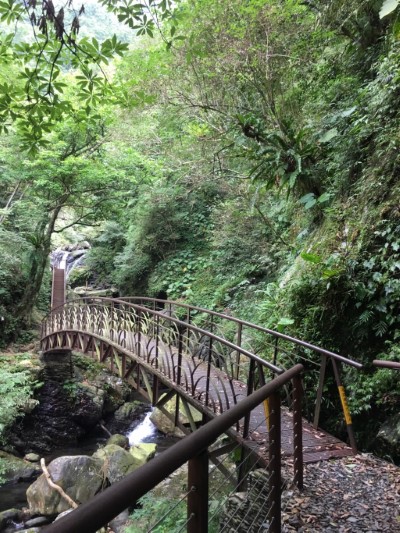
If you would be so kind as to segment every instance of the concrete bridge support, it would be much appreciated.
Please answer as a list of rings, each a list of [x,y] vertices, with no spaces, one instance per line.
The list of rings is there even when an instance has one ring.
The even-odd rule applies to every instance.
[[[72,379],[73,377],[72,350],[59,348],[46,351],[40,353],[40,359],[44,367],[44,376],[46,380],[60,382]]]

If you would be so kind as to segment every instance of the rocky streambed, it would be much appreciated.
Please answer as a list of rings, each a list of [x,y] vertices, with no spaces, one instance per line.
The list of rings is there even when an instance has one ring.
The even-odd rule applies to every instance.
[[[25,461],[21,461],[20,469],[25,468],[26,475],[30,467],[32,476],[40,474],[34,482],[30,483],[26,491],[27,506],[21,509],[15,508],[10,508],[0,513],[0,531],[7,533],[28,528],[31,533],[40,531],[40,527],[48,524],[73,508],[73,502],[77,505],[86,502],[99,492],[108,486],[118,481],[151,459],[156,453],[157,444],[146,443],[130,446],[128,436],[115,434],[101,447],[91,455],[62,456],[55,459],[46,466],[42,459],[40,467],[36,462],[40,457],[29,453]],[[113,527],[113,531],[118,532],[122,516]],[[22,465],[29,459],[34,463],[29,467]],[[55,489],[54,484],[61,490]],[[126,513],[125,520],[129,517]]]
[[[108,373],[98,364],[83,356],[67,354],[62,365],[44,365],[38,378],[43,381],[35,396],[37,403],[33,410],[15,422],[8,432],[7,444],[0,453],[1,464],[7,465],[4,475],[8,481],[0,487],[0,531],[8,533],[29,529],[33,533],[71,507],[56,490],[51,488],[39,463],[42,458],[52,480],[62,488],[68,487],[68,496],[78,503],[82,503],[104,488],[117,481],[149,460],[156,452],[158,442],[161,449],[170,445],[176,439],[165,439],[150,420],[151,407],[140,400],[122,380]],[[113,531],[119,531],[116,524]]]

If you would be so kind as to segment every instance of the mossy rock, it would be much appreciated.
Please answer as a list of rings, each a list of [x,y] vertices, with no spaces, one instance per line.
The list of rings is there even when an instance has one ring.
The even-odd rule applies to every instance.
[[[174,421],[176,406],[176,398],[173,398],[162,406],[169,414],[169,416],[165,414],[159,408],[155,408],[150,418],[150,419],[160,432],[176,437],[184,437],[185,434],[178,428],[174,426]],[[188,406],[194,422],[201,422],[203,414],[193,407]],[[179,415],[179,422],[184,425],[189,425],[189,421],[182,407],[180,408]]]
[[[0,459],[5,466],[4,477],[6,481],[13,481],[17,482],[22,481],[27,481],[35,479],[41,471],[41,467],[37,464],[33,464],[29,461],[18,458],[13,455],[3,451],[0,451]]]
[[[143,464],[145,464],[146,460],[134,457],[127,451],[115,444],[109,444],[99,450],[93,454],[93,458],[100,459],[103,463],[103,471],[105,476],[111,484],[119,481]]]
[[[115,445],[119,446],[124,449],[127,449],[129,446],[129,440],[127,436],[120,434],[114,434],[107,440],[106,445]]]
[[[141,443],[141,444],[133,446],[129,449],[129,452],[138,464],[138,467],[146,463],[155,456],[157,449],[157,445],[153,443]]]

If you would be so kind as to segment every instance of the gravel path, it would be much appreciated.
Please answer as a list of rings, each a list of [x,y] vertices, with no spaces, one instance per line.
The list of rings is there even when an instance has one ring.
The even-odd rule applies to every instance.
[[[283,493],[283,532],[314,532],[391,533],[400,532],[400,468],[369,454],[361,454],[354,457],[348,457],[305,465],[304,480],[304,488],[302,492],[292,488]]]

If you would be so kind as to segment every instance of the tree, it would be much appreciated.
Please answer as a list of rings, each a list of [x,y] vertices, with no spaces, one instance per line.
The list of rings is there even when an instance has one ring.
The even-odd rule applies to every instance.
[[[3,77],[0,84],[0,129],[5,132],[12,126],[16,127],[22,139],[23,147],[32,155],[36,154],[39,148],[47,145],[46,133],[52,131],[57,123],[67,117],[74,115],[79,109],[84,111],[88,119],[95,114],[99,103],[124,100],[106,67],[113,58],[124,53],[129,46],[112,35],[100,42],[96,38],[78,37],[84,5],[74,6],[73,2],[56,9],[52,0],[29,0],[25,2],[9,0],[0,4],[0,20],[13,30],[8,33],[2,31],[0,45],[0,64],[12,65],[17,73],[17,83],[12,83]],[[107,9],[117,15],[120,22],[127,24],[138,35],[153,35],[155,28],[161,24],[161,20],[169,20],[175,28],[175,16],[172,0],[150,0],[135,4],[117,0],[99,0]],[[71,71],[75,74],[77,92],[73,99],[66,91],[65,71]],[[171,31],[168,44],[179,37]]]
[[[77,125],[65,124],[52,134],[52,149],[43,149],[34,161],[28,160],[8,160],[8,170],[15,172],[17,168],[23,194],[16,195],[16,199],[4,223],[6,227],[12,223],[16,231],[32,245],[28,262],[29,268],[28,280],[24,288],[23,294],[17,306],[17,315],[21,317],[29,317],[36,301],[48,263],[48,259],[51,249],[53,235],[74,226],[87,226],[94,225],[106,217],[110,218],[129,198],[129,193],[135,181],[135,175],[118,169],[115,161],[105,154],[104,145],[106,141],[103,122],[99,121],[97,129],[93,129],[86,125]]]

